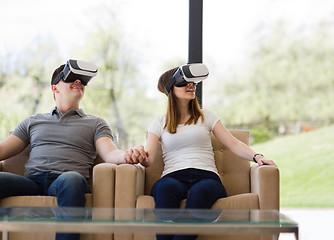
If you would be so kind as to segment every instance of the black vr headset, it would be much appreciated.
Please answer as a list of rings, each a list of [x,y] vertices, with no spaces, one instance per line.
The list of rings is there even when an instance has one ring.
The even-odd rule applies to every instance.
[[[76,81],[77,79],[81,80],[81,82],[85,87],[91,79],[96,75],[98,70],[95,64],[88,62],[76,60],[68,60],[63,70],[58,76],[57,78],[53,84],[57,84],[60,80],[67,83]]]
[[[190,64],[181,65],[173,75],[169,83],[166,87],[166,93],[167,97],[170,91],[173,86],[180,87],[186,86],[189,82],[191,82],[195,85],[207,78],[209,73],[208,69],[204,64],[200,63],[194,63]]]

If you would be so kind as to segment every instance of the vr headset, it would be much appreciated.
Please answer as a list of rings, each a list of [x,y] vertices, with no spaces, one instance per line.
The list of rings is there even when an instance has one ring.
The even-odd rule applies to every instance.
[[[96,75],[98,70],[95,64],[88,62],[76,60],[68,60],[63,70],[58,76],[56,80],[53,84],[57,84],[60,80],[67,83],[76,81],[77,79],[81,80],[81,82],[85,87],[91,79]]]
[[[187,64],[180,66],[177,70],[173,75],[169,83],[166,87],[166,95],[168,95],[170,91],[173,86],[180,87],[186,86],[187,84],[191,82],[195,85],[207,78],[209,73],[208,69],[204,64],[200,63],[193,63],[191,64]]]

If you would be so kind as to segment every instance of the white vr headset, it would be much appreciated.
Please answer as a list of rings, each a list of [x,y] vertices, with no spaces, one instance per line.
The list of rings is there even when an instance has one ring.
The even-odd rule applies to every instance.
[[[81,82],[85,87],[91,79],[96,75],[98,70],[95,64],[88,62],[76,60],[68,60],[63,70],[58,76],[56,80],[53,84],[57,84],[60,80],[67,83],[76,81],[77,79],[81,80]]]
[[[193,63],[191,64],[187,64],[180,66],[177,70],[173,75],[169,83],[166,87],[165,90],[166,90],[166,94],[167,96],[173,86],[180,87],[186,86],[189,82],[191,82],[195,85],[207,78],[209,74],[208,68],[203,64],[201,63]]]

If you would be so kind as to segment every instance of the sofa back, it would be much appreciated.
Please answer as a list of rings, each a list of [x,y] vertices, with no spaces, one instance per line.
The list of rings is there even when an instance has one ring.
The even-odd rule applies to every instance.
[[[216,139],[216,138],[212,133],[211,138],[216,166],[221,180],[225,187],[228,196],[230,196],[242,193],[250,193],[250,162],[237,156],[234,154]],[[150,192],[155,182],[160,179],[164,166],[162,158],[162,152],[160,144],[157,150],[156,158],[151,166],[146,169],[145,178],[145,195],[150,195]],[[249,145],[249,132],[246,130],[230,130],[230,133],[238,139],[248,145]]]

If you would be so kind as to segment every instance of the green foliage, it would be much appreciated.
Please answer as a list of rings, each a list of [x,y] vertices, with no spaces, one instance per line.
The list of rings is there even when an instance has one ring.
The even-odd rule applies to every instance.
[[[300,133],[302,134],[279,137],[265,143],[253,145],[252,147],[255,151],[263,153],[267,158],[275,160],[280,170],[280,191],[281,207],[334,207],[334,166],[333,162],[334,156],[334,150],[333,146],[334,140],[334,125],[308,132]]]
[[[97,64],[99,69],[99,73],[89,85],[86,89],[87,90],[85,98],[82,104],[87,112],[105,118],[111,126],[115,137],[115,143],[121,148],[126,148],[132,145],[145,143],[145,132],[147,128],[147,124],[152,121],[153,110],[157,109],[158,103],[146,96],[146,87],[138,74],[138,69],[136,52],[125,40],[122,33],[118,27],[114,25],[100,26],[96,27],[96,31],[90,33],[87,38],[82,52],[78,50],[76,56],[81,59],[89,59]]]
[[[0,113],[0,136],[2,140],[7,137],[9,131],[13,130],[21,120],[37,112],[41,112],[49,111],[53,104],[50,92],[50,81],[52,72],[57,66],[58,57],[55,45],[48,39],[36,39],[25,52],[21,52],[17,54],[4,54],[8,57],[2,57],[0,71],[0,100],[1,104]],[[55,52],[52,54],[49,52]]]
[[[251,144],[255,144],[265,142],[269,140],[273,137],[273,132],[272,132],[265,127],[263,126],[259,126],[250,130],[250,134],[252,139],[251,142]]]
[[[284,125],[302,120],[309,123],[321,124],[334,123],[334,117],[332,113],[334,107],[334,70],[332,66],[334,61],[334,41],[328,41],[334,33],[333,28],[327,24],[321,24],[307,32],[295,32],[289,29],[289,25],[280,23],[262,38],[254,52],[249,56],[247,67],[230,75],[225,75],[222,79],[218,79],[219,83],[213,84],[214,88],[210,92],[210,96],[216,100],[211,103],[212,107],[228,125],[250,126],[268,121],[277,125]]]
[[[94,24],[94,31],[88,33],[83,43],[78,45],[70,58],[95,62],[99,69],[98,75],[88,84],[81,106],[87,113],[102,117],[109,123],[113,131],[116,144],[123,149],[135,144],[143,144],[145,140],[145,132],[154,117],[161,113],[160,103],[146,96],[146,87],[138,72],[137,50],[131,47],[131,43],[123,36],[121,25],[116,21],[116,17],[108,12],[108,16],[114,18],[99,24]],[[13,130],[22,119],[38,112],[48,112],[55,105],[50,88],[50,79],[55,68],[68,59],[59,60],[58,53],[60,52],[51,39],[36,39],[29,49],[16,55],[12,54],[2,57],[3,61],[0,64],[0,99],[1,103],[0,114],[0,136],[3,140],[7,135],[9,130]]]

